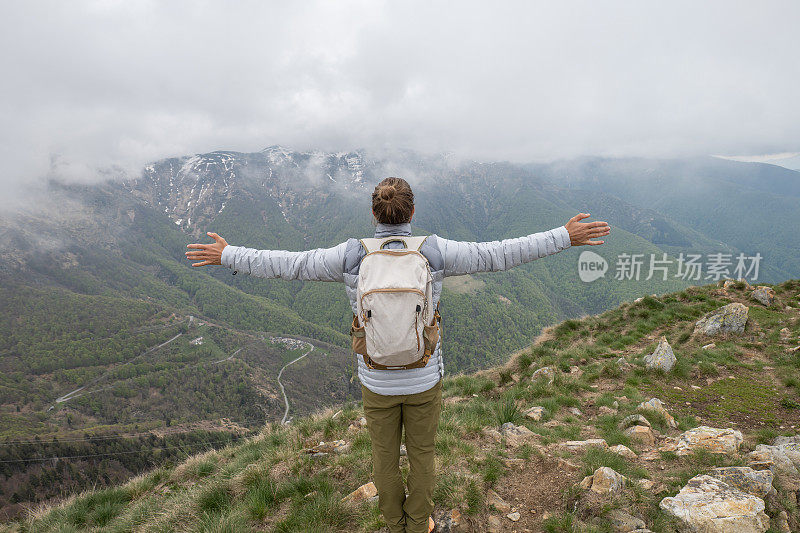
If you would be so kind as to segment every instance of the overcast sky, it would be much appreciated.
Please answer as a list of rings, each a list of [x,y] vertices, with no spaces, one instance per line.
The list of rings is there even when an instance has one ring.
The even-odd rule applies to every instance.
[[[385,146],[453,152],[477,159],[524,161],[553,159],[586,154],[670,156],[701,154],[754,155],[800,151],[800,2],[644,2],[483,2],[338,1],[322,2],[36,1],[3,1],[0,28],[2,184],[13,187],[47,172],[55,159],[59,170],[80,180],[91,179],[93,168],[115,164],[134,170],[157,158],[223,149],[254,151],[273,144],[302,149],[344,150]]]

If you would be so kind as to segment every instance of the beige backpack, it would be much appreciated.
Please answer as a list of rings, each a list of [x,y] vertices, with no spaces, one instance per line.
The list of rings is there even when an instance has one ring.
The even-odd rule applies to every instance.
[[[357,285],[357,315],[354,315],[351,331],[353,352],[363,355],[367,367],[384,370],[418,368],[426,365],[438,342],[440,317],[437,309],[433,309],[432,292],[432,277],[428,260],[418,251],[427,237],[393,236],[381,239],[372,238],[360,240],[366,254],[361,261]],[[403,242],[403,249],[385,249],[389,242]]]

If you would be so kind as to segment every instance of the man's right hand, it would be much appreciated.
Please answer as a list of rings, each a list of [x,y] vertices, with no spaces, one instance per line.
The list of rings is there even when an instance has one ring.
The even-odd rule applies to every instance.
[[[197,260],[201,262],[192,264],[193,267],[208,265],[221,265],[221,258],[223,249],[228,245],[224,238],[213,232],[206,233],[216,241],[212,244],[203,244],[199,243],[193,244],[188,244],[186,248],[192,248],[198,251],[186,251],[186,257],[191,260]]]

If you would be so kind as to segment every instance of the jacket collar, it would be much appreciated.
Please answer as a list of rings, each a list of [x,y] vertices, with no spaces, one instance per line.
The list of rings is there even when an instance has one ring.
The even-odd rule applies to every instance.
[[[396,235],[411,236],[411,222],[399,224],[388,224],[378,223],[375,232],[375,238],[381,238]]]

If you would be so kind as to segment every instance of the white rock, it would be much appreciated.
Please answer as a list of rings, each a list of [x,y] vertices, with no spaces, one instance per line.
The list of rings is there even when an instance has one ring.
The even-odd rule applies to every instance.
[[[598,446],[604,448],[608,448],[608,445],[604,439],[589,439],[581,441],[567,441],[560,443],[560,445],[570,451],[581,451],[585,450],[590,447],[594,446]]]
[[[507,442],[510,446],[515,447],[522,445],[526,441],[533,437],[536,437],[536,434],[526,427],[521,425],[518,426],[508,421],[501,426],[499,432],[501,436],[505,437]]]
[[[662,416],[666,420],[667,424],[670,428],[677,428],[677,424],[673,417],[666,409],[660,399],[656,398],[651,398],[649,401],[640,403],[638,407],[641,410],[647,410],[655,412]]]
[[[701,426],[685,432],[680,436],[676,448],[677,455],[686,455],[697,449],[704,449],[712,453],[722,453],[729,454],[737,452],[743,441],[743,437],[740,431],[729,428],[727,429],[721,429]]]
[[[487,499],[486,501],[487,505],[492,506],[500,512],[503,513],[507,513],[511,512],[511,505],[504,500],[493,490],[489,489],[487,493]]]
[[[800,475],[800,436],[792,437],[778,437],[774,440],[772,445],[766,445],[760,444],[756,446],[755,450],[747,455],[748,463],[753,466],[759,469],[768,468],[774,473],[781,473],[790,476],[796,476]]]
[[[620,429],[625,429],[632,426],[639,425],[651,427],[650,423],[646,418],[639,414],[633,414],[629,415],[619,422],[618,427]]]
[[[664,498],[660,503],[660,509],[678,518],[688,530],[700,533],[763,533],[769,528],[769,517],[764,513],[765,505],[763,500],[739,490],[719,479],[708,475],[699,475],[689,480],[686,486],[674,497]]]
[[[632,460],[636,459],[638,457],[636,453],[626,446],[621,444],[619,444],[609,448],[609,450],[627,459]]]
[[[767,286],[759,286],[751,293],[751,297],[766,306],[770,306],[774,302],[775,298],[775,293],[773,289]]]
[[[361,486],[343,498],[342,502],[352,501],[350,502],[358,502],[366,500],[377,495],[377,490],[373,482],[370,482]]]
[[[626,428],[624,434],[633,441],[648,446],[653,446],[655,443],[655,436],[651,428],[647,426],[637,425]]]
[[[547,379],[548,384],[552,384],[554,380],[555,374],[555,368],[548,366],[537,369],[532,375],[531,378],[534,381],[545,378]]]
[[[581,487],[602,495],[608,495],[619,492],[625,486],[626,478],[614,470],[609,467],[599,467],[591,476],[587,476],[580,484]]]
[[[722,480],[735,488],[744,492],[763,499],[772,489],[773,473],[769,470],[754,470],[748,467],[719,467],[711,470],[708,474]]]
[[[699,332],[706,335],[715,335],[719,333],[743,333],[748,317],[748,307],[735,301],[705,315],[695,323],[695,332]]]
[[[541,421],[544,415],[544,408],[540,406],[534,406],[527,410],[523,415],[527,418],[536,421]]]
[[[653,353],[644,356],[645,365],[647,368],[661,370],[668,373],[674,366],[677,360],[670,345],[667,341],[666,337],[662,336],[659,341],[659,343]]]

